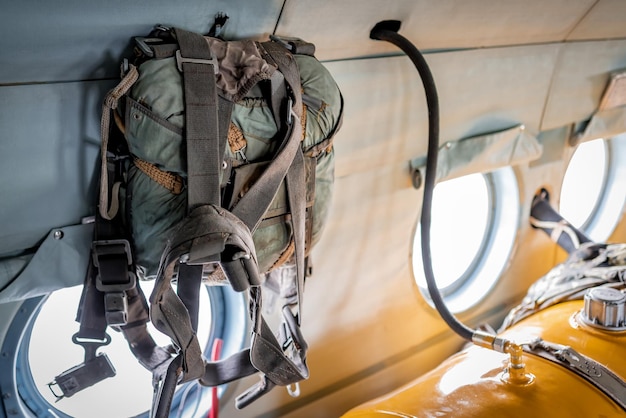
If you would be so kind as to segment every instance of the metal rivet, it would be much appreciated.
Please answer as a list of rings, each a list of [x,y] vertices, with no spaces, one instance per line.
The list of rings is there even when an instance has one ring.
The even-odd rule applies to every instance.
[[[223,170],[227,169],[228,165],[228,163],[224,160],[222,165],[222,169],[225,169]]]
[[[449,149],[452,147],[452,143],[451,142],[447,142],[445,145],[446,148]]]
[[[53,234],[54,239],[59,240],[63,238],[64,234],[62,230],[55,230]]]

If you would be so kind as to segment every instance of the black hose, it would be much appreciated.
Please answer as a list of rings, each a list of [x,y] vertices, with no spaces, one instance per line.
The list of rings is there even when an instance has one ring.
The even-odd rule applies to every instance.
[[[429,125],[427,160],[424,185],[424,192],[421,216],[421,242],[423,266],[429,294],[438,312],[451,329],[464,338],[471,341],[474,331],[460,322],[456,318],[448,309],[436,284],[432,267],[430,244],[430,234],[432,202],[432,198],[435,185],[439,140],[439,112],[438,97],[434,80],[425,59],[418,49],[408,40],[398,33],[402,22],[396,21],[381,21],[374,26],[370,33],[371,39],[388,41],[398,47],[410,58],[420,75],[424,87],[429,117],[428,121]]]

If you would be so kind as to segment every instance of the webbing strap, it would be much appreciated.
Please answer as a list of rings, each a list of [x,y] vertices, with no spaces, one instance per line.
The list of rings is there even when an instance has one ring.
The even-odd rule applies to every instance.
[[[236,399],[236,407],[240,409],[248,405],[269,391],[277,384],[286,386],[308,378],[309,372],[306,363],[306,352],[307,346],[289,308],[283,310],[285,328],[281,334],[281,342],[278,341],[261,315],[261,287],[252,287],[250,291],[250,308],[253,324],[253,332],[250,353],[250,360],[255,367],[263,373],[261,381],[250,388]],[[292,349],[296,355],[289,356],[285,353],[287,349]]]
[[[194,332],[187,307],[171,287],[171,282],[176,267],[185,269],[179,260],[182,255],[186,255],[188,264],[199,264],[186,267],[199,268],[206,260],[219,261],[235,289],[243,290],[249,286],[261,284],[256,269],[257,261],[251,234],[245,225],[225,209],[210,204],[194,209],[173,233],[164,254],[151,298],[151,318],[156,328],[172,338],[180,350],[180,354],[183,358],[183,381],[201,378],[205,373],[204,362],[198,340]]]
[[[176,28],[175,32],[180,48],[180,54],[177,58],[179,66],[182,70],[183,76],[185,108],[185,123],[187,154],[188,194],[188,211],[205,204],[220,204],[220,172],[222,164],[222,154],[220,154],[217,91],[215,76],[217,69],[217,62],[213,57],[208,44],[203,36]]]
[[[76,337],[83,339],[105,340],[106,334],[107,323],[104,312],[104,294],[97,289],[95,283],[95,272],[92,263],[90,262],[84,284],[77,314],[76,321],[80,323],[80,327]]]
[[[291,106],[286,109],[286,120],[280,121],[278,127],[280,132],[282,126],[286,121],[288,126],[283,139],[273,160],[256,182],[233,208],[232,212],[238,217],[254,232],[275,196],[279,187],[292,163],[297,151],[300,147],[300,141],[302,137],[302,127],[300,122],[302,113],[302,103],[299,72],[294,59],[282,46],[271,43],[266,43],[262,45],[276,63],[292,96],[293,96]],[[272,108],[281,107],[273,101]],[[277,87],[277,92],[283,90]],[[275,81],[280,85],[280,81]]]
[[[199,297],[199,294],[202,282],[202,265],[189,265],[182,263],[179,265],[178,276],[178,280],[177,293],[179,297],[188,310],[192,328],[195,333],[198,329]]]
[[[138,286],[127,291],[128,299],[128,324],[120,327],[125,338],[128,342],[131,350],[139,362],[148,370],[153,371],[160,367],[171,358],[171,354],[166,350],[158,346],[148,331],[146,325],[149,319],[147,303],[141,290]],[[83,341],[106,341],[108,337],[106,333],[107,323],[105,314],[104,293],[96,289],[95,276],[95,270],[91,262],[83,289],[77,319],[80,323],[80,328],[74,339],[79,343]]]
[[[305,268],[305,238],[306,232],[305,228],[306,214],[306,185],[304,156],[300,147],[297,151],[292,165],[287,173],[286,182],[289,204],[292,216],[293,238],[295,250],[296,273],[297,287],[297,304],[295,308],[297,311],[296,318],[299,326],[301,316],[304,286]]]
[[[176,387],[179,381],[182,371],[183,359],[181,355],[179,355],[171,360],[162,378],[155,382],[154,389],[153,401],[150,413],[150,418],[168,418]]]
[[[280,131],[283,125],[281,124],[282,118],[282,108],[284,101],[287,97],[286,85],[284,75],[279,71],[275,71],[270,78],[270,94],[269,101],[276,126],[279,131]]]
[[[259,372],[250,361],[250,350],[246,349],[238,352],[225,359],[214,362],[206,362],[205,367],[205,375],[200,379],[200,383],[205,386],[218,386]]]
[[[294,383],[298,382],[308,377],[308,370],[301,357],[290,358],[284,354],[282,345],[278,341],[269,327],[263,318],[259,316],[259,325],[256,331],[253,332],[253,338],[251,350],[251,359],[252,363],[258,370],[262,372],[274,383],[285,386]]]

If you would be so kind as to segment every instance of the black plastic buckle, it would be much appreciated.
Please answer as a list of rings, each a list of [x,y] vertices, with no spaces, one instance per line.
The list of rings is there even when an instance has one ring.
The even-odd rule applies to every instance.
[[[105,318],[108,325],[113,326],[117,326],[126,325],[128,322],[128,298],[126,292],[109,292],[104,295]]]
[[[105,293],[104,299],[105,313],[105,317],[108,325],[126,325],[128,316],[128,300],[126,292],[136,286],[136,276],[132,269],[132,258],[129,241],[125,240],[107,240],[103,241],[94,241],[92,245],[93,259],[94,266],[97,268],[96,283],[96,288],[100,291]]]
[[[92,245],[93,259],[94,266],[99,270],[96,279],[96,288],[103,292],[117,292],[129,290],[135,287],[136,281],[136,275],[131,271],[132,259],[130,245],[127,240],[122,239],[118,240],[108,240],[94,241]]]

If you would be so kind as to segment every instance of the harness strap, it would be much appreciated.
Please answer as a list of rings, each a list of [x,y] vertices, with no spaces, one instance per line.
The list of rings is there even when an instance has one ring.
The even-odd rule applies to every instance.
[[[190,211],[196,207],[206,204],[220,205],[220,172],[222,165],[223,154],[220,150],[216,75],[219,71],[217,59],[213,55],[208,44],[203,36],[177,28],[175,34],[181,50],[176,55],[178,67],[182,72],[185,104],[185,138],[187,150],[188,194],[188,207]]]
[[[76,319],[80,324],[79,332],[76,334],[78,338],[85,339],[99,340],[104,341],[106,337],[107,322],[104,313],[104,294],[98,290],[95,285],[95,272],[92,263],[89,263],[88,270],[82,292]]]
[[[249,363],[249,357],[242,355],[233,356],[214,365],[206,367],[198,340],[191,321],[189,311],[181,299],[172,289],[171,281],[177,267],[186,276],[185,268],[197,268],[208,262],[219,262],[235,289],[243,290],[252,284],[257,285],[261,283],[257,270],[256,255],[251,234],[245,225],[225,209],[210,204],[196,207],[174,232],[165,250],[151,297],[151,317],[154,325],[158,330],[171,337],[180,352],[172,362],[180,366],[175,374],[169,367],[166,374],[162,369],[154,371],[153,378],[155,385],[154,404],[153,411],[166,411],[164,415],[151,415],[155,417],[166,417],[168,409],[161,409],[161,405],[170,403],[177,383],[202,378],[202,381],[214,383],[220,379],[236,379],[257,372]],[[181,264],[180,259],[185,260],[188,266]],[[186,285],[182,281],[178,287]]]
[[[300,147],[296,153],[294,160],[287,174],[286,182],[289,204],[292,215],[293,238],[295,251],[296,274],[297,286],[297,303],[294,307],[296,310],[296,317],[298,325],[300,325],[302,298],[304,289],[305,259],[305,234],[306,188],[307,184],[305,176],[305,167],[303,153]]]
[[[202,282],[202,265],[189,265],[182,262],[178,267],[178,281],[177,292],[178,296],[187,309],[190,319],[193,331],[197,333],[198,327],[199,301],[199,295]]]
[[[179,382],[182,373],[183,357],[180,355],[170,361],[167,368],[164,373],[162,378],[153,381],[154,389],[153,401],[150,413],[150,418],[168,418],[176,387]]]
[[[300,140],[302,136],[302,127],[300,122],[303,108],[301,94],[299,72],[293,57],[281,46],[270,42],[262,44],[269,57],[274,60],[283,76],[291,101],[288,105],[286,111],[286,123],[287,127],[275,157],[256,182],[233,208],[232,212],[246,224],[250,229],[254,233],[266,211],[277,193],[278,189],[294,159],[296,153],[300,146]],[[281,106],[272,100],[272,105],[274,116],[278,121],[278,127],[285,126],[284,120],[275,116],[280,112],[275,109]],[[274,84],[280,85],[280,81],[275,79]],[[277,92],[281,92],[281,87],[276,87]]]
[[[213,362],[206,362],[205,367],[205,375],[198,381],[205,386],[216,386],[249,376],[259,371],[254,367],[250,361],[250,348],[236,353],[225,359]]]

